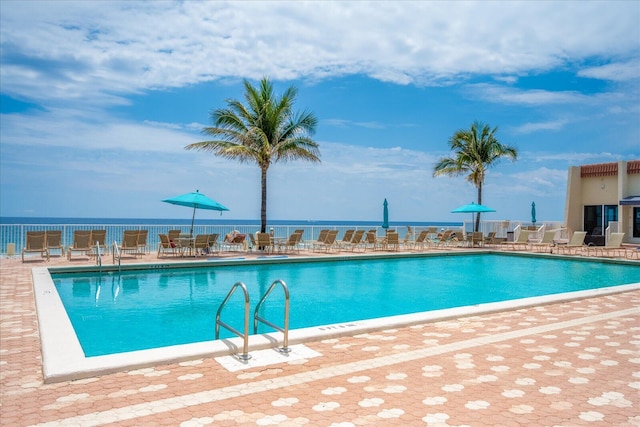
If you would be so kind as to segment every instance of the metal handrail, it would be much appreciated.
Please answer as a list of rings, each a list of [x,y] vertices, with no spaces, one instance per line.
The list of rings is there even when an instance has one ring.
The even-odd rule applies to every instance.
[[[96,241],[96,265],[100,266],[99,267],[99,271],[101,274],[102,270],[102,254],[101,256],[100,246],[98,241]]]
[[[249,322],[250,300],[248,291],[244,283],[240,282],[236,282],[231,289],[219,308],[216,315],[215,334],[215,340],[219,339],[220,326],[222,326],[239,337],[243,338],[243,353],[237,356],[240,360],[247,361],[252,357],[248,353]],[[244,333],[241,333],[231,326],[220,320],[221,312],[223,308],[238,287],[242,289],[244,294],[245,304],[244,329]]]
[[[256,306],[254,312],[254,334],[257,334],[258,324],[259,321],[283,333],[284,337],[283,340],[283,346],[277,350],[283,353],[288,353],[291,351],[288,345],[289,317],[289,312],[290,300],[288,287],[284,281],[280,279],[273,282]],[[283,289],[285,297],[284,318],[284,327],[280,327],[258,315],[259,310],[266,299],[277,284],[281,285]]]
[[[120,251],[118,245],[116,241],[114,241],[112,246],[113,262],[115,264],[116,255],[117,253],[118,265],[118,272],[122,271],[121,270],[121,256]]]

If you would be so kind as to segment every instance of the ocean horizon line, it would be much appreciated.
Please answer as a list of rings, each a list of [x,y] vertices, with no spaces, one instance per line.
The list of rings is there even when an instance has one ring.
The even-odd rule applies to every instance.
[[[49,225],[54,224],[191,224],[191,218],[131,218],[89,217],[36,217],[26,216],[22,217],[12,216],[4,216],[0,218],[0,224],[14,225],[19,224],[45,224]],[[288,219],[274,219],[267,221],[267,224],[274,225],[347,225],[352,224],[373,225],[378,224],[382,227],[382,220],[334,220],[298,219],[294,220]],[[260,219],[232,219],[228,218],[220,219],[215,219],[195,218],[195,225],[224,225],[228,224],[249,225],[260,225]],[[462,225],[464,221],[424,221],[402,220],[392,220],[388,223],[393,226],[412,225]]]

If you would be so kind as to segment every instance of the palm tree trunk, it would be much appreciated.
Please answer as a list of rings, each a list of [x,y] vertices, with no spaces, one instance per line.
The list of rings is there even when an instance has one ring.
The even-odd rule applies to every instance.
[[[482,206],[482,183],[481,181],[478,185],[477,190],[477,196],[478,204]],[[479,230],[480,220],[481,214],[479,211],[476,216],[475,226],[475,230],[474,231],[478,232]]]
[[[261,171],[261,232],[266,233],[267,215],[267,168],[262,166]]]

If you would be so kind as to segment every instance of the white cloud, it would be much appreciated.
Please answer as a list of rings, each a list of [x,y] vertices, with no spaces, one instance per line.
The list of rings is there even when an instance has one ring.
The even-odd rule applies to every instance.
[[[3,91],[13,96],[52,103],[62,100],[108,104],[127,102],[117,96],[155,88],[178,87],[209,80],[240,77],[257,78],[268,75],[275,79],[288,80],[303,77],[313,79],[350,74],[363,74],[398,84],[438,84],[465,77],[471,73],[516,75],[529,70],[546,70],[565,63],[601,56],[637,55],[639,10],[633,2],[452,2],[125,2],[2,2],[2,71]],[[609,79],[615,70],[605,68],[583,70],[584,75]]]
[[[527,134],[536,132],[541,131],[553,131],[561,129],[569,122],[565,119],[560,119],[558,120],[548,121],[544,122],[528,123],[518,126],[513,129],[514,132],[520,134]]]
[[[574,104],[590,100],[590,97],[574,91],[552,91],[536,89],[529,90],[525,90],[483,83],[466,85],[471,94],[480,99],[491,102],[508,104],[538,106],[538,105],[561,104]]]
[[[600,66],[586,68],[579,71],[578,76],[604,80],[619,81],[619,82],[637,79],[640,78],[640,60],[631,60],[633,61],[613,63]]]

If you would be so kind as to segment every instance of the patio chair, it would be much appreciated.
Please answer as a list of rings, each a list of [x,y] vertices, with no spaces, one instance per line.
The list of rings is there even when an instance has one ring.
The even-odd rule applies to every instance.
[[[354,233],[352,238],[350,242],[345,244],[341,244],[339,247],[340,249],[349,250],[349,249],[353,252],[354,252],[356,248],[364,246],[363,245],[363,239],[365,232],[365,230],[356,230]]]
[[[337,247],[336,243],[337,233],[338,235],[338,230],[329,230],[326,235],[326,237],[323,242],[318,242],[316,248],[317,250],[323,249],[327,252],[328,252],[332,249]]]
[[[106,240],[106,236],[107,230],[91,230],[90,246],[91,246],[97,255],[98,246],[102,254],[107,252]]]
[[[314,251],[318,246],[323,244],[330,230],[328,229],[321,229],[318,236],[317,240],[309,242],[311,246],[311,247]]]
[[[447,246],[451,244],[451,243],[456,237],[454,230],[446,230],[439,234],[438,235],[434,241],[432,241],[434,245],[439,246]]]
[[[549,230],[544,232],[542,240],[539,242],[529,242],[531,249],[535,249],[536,252],[540,252],[542,250],[546,252],[552,253],[555,245],[554,238],[557,230]]]
[[[355,232],[355,230],[353,229],[349,229],[345,231],[345,232],[342,239],[338,242],[337,243],[340,248],[343,244],[347,244],[350,243],[352,239]]]
[[[497,232],[493,231],[491,232],[489,232],[487,236],[484,239],[483,246],[495,245],[496,243],[496,236]]]
[[[389,250],[398,251],[400,246],[399,235],[397,232],[388,232],[385,239],[383,243],[383,246],[385,250]]]
[[[157,256],[159,259],[162,255],[169,254],[175,256],[181,254],[181,248],[177,242],[173,242],[169,240],[168,235],[164,234],[159,234],[159,239],[158,252]]]
[[[60,250],[61,252],[60,256],[65,256],[65,249],[62,243],[62,230],[49,230],[45,232],[46,242],[46,247],[50,258],[52,250]]]
[[[220,246],[218,242],[219,237],[219,233],[209,234],[209,246],[206,252],[210,254],[217,253],[220,251]]]
[[[22,262],[25,263],[25,253],[38,253],[48,261],[49,261],[49,254],[46,245],[46,235],[44,231],[26,231],[26,241],[25,246],[22,251]]]
[[[174,241],[174,242],[179,238],[182,233],[182,231],[180,230],[169,230],[167,234],[168,237],[170,241]]]
[[[512,250],[517,250],[518,248],[527,249],[528,245],[528,238],[531,231],[526,229],[521,229],[517,239],[511,242],[501,242],[501,246],[508,249],[510,245]]]
[[[288,249],[292,251],[296,250],[299,252],[300,251],[299,244],[300,243],[302,234],[297,232],[293,232],[287,240],[276,244],[276,249],[280,252],[286,252]]]
[[[587,246],[584,245],[584,241],[587,233],[586,231],[575,231],[571,237],[570,241],[566,244],[557,246],[558,250],[558,253],[565,253],[568,251],[570,254],[573,249],[575,255],[580,250],[581,250]]]
[[[124,230],[121,244],[116,246],[121,255],[125,253],[132,255],[135,257],[142,254],[139,249],[138,242],[138,237],[139,233],[138,230]]]
[[[473,247],[477,246],[480,247],[484,246],[484,236],[482,232],[472,232],[471,239],[471,246]]]
[[[626,256],[626,249],[622,246],[622,242],[625,233],[616,233],[618,232],[610,234],[608,242],[605,246],[586,246],[586,252],[589,257],[592,253],[597,257],[599,252],[603,256],[608,255],[612,253],[616,253],[620,256]]]
[[[364,252],[368,249],[377,250],[380,248],[380,243],[377,238],[376,231],[374,230],[370,230],[366,233],[364,243]]]
[[[148,253],[147,240],[148,234],[148,230],[146,229],[142,229],[138,231],[138,236],[137,243],[139,250],[141,254],[146,253]]]
[[[71,260],[73,253],[80,253],[86,256],[89,256],[92,250],[91,245],[91,230],[74,230],[73,240],[73,244],[67,248],[67,259]]]
[[[424,250],[426,246],[429,242],[428,243],[429,230],[422,230],[418,235],[413,243],[413,249],[417,249]]]
[[[199,234],[195,236],[192,248],[195,256],[202,254],[206,254],[209,249],[210,234]]]
[[[226,235],[225,236],[223,243],[229,250],[245,250],[247,247],[246,238],[246,234],[241,234],[238,230],[234,230]]]
[[[267,253],[272,253],[274,248],[273,241],[270,235],[267,233],[260,232],[256,234],[256,240],[257,248]]]

